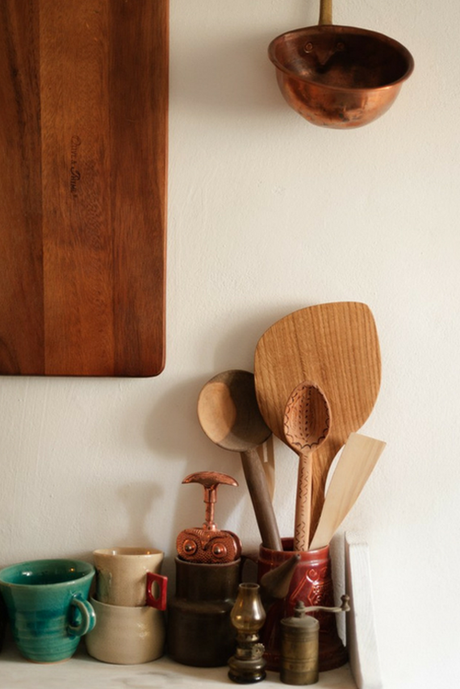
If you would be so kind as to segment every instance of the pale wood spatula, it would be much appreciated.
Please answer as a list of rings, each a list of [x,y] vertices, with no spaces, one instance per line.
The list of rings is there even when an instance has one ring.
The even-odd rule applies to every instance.
[[[357,433],[351,433],[341,453],[327,491],[323,507],[316,531],[310,544],[309,550],[320,548],[329,544],[336,531],[355,503],[386,445],[385,442]]]

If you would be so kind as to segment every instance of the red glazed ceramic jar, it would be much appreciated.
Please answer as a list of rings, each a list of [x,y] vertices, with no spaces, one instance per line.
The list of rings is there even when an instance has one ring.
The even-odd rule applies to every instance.
[[[260,639],[266,650],[267,669],[279,671],[280,667],[281,635],[280,619],[293,616],[296,603],[301,600],[306,606],[322,606],[331,607],[335,606],[329,547],[300,553],[300,560],[293,574],[288,594],[284,599],[275,601],[268,611],[265,624],[260,634]],[[337,632],[335,614],[321,611],[312,614],[320,622],[319,641],[319,671],[327,671],[344,665],[348,659],[346,650]],[[281,565],[294,555],[292,538],[282,538],[284,551],[276,551],[260,546],[258,565],[258,581],[267,572]]]

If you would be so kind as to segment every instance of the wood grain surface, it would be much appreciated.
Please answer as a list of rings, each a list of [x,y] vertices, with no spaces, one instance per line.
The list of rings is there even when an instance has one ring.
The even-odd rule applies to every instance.
[[[165,317],[165,256],[168,88],[168,0],[3,0],[0,9],[0,152],[3,164],[0,188],[0,374],[31,375],[149,376],[158,375],[164,367]]]
[[[318,525],[310,546],[311,550],[328,546],[338,528],[355,504],[385,447],[387,443],[358,433],[351,433],[342,451],[329,484]]]
[[[327,439],[316,452],[312,472],[313,481],[311,531],[311,537],[316,529],[324,500],[324,492],[327,475],[331,463],[351,432],[359,430],[372,411],[380,388],[381,370],[380,348],[374,318],[368,306],[357,302],[338,302],[308,307],[291,313],[274,324],[264,333],[257,344],[255,354],[255,381],[257,400],[266,423],[277,437],[286,442],[283,426],[285,408],[292,390],[305,379],[318,385],[324,393],[329,403],[331,414],[331,425]]]

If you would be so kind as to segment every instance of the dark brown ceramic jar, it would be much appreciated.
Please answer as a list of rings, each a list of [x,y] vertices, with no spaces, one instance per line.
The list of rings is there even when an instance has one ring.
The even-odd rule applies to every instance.
[[[225,666],[235,650],[236,633],[230,619],[230,613],[236,599],[240,580],[241,560],[219,564],[187,562],[176,557],[176,595],[169,600],[167,630],[168,652],[172,659],[181,664],[200,667]]]

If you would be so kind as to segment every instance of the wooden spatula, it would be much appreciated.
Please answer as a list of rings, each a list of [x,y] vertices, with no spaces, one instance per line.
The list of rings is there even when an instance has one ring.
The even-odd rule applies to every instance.
[[[381,375],[380,351],[377,332],[373,316],[368,306],[358,302],[338,302],[318,305],[298,310],[279,320],[264,333],[256,346],[254,371],[257,400],[263,417],[275,435],[285,443],[283,426],[284,412],[288,398],[295,386],[306,379],[320,386],[329,402],[332,421],[328,439],[317,451],[313,470],[313,484],[311,534],[315,532],[323,505],[325,483],[331,463],[352,432],[359,430],[372,411],[379,391]]]
[[[327,491],[323,508],[315,534],[310,544],[310,549],[316,549],[328,545],[336,531],[355,503],[386,445],[385,442],[357,433],[351,433],[342,451]]]

